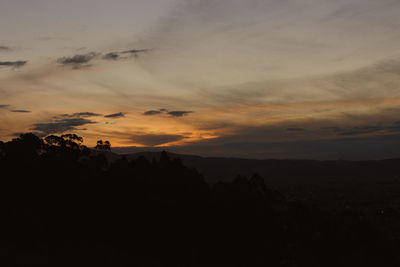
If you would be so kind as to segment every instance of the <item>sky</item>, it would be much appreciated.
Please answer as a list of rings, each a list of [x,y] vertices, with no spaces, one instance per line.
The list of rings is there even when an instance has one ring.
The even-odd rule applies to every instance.
[[[42,137],[53,134],[75,133],[83,137],[87,146],[94,146],[98,139],[109,140],[117,152],[126,153],[135,151],[167,149],[175,152],[208,156],[259,158],[360,159],[380,159],[400,156],[400,11],[400,2],[396,0],[160,0],[34,0],[1,0],[0,5],[0,140],[6,141],[28,131]]]

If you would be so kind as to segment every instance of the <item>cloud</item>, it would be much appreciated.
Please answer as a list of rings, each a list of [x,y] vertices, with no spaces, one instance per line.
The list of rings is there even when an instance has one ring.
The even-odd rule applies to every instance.
[[[112,52],[105,54],[103,57],[104,60],[118,60],[120,57],[119,53],[115,52]]]
[[[115,52],[111,52],[104,55],[103,58],[105,60],[114,60],[112,61],[123,59],[128,59],[130,55],[131,57],[133,54],[133,56],[138,57],[138,54],[143,53],[150,51],[150,49],[134,49],[130,50]],[[127,54],[129,55],[128,57],[123,55],[127,55]]]
[[[400,125],[395,125],[387,127],[387,130],[393,132],[400,132]]]
[[[79,118],[68,118],[66,119],[58,119],[51,122],[45,123],[37,123],[32,125],[34,126],[30,129],[36,131],[38,131],[39,136],[45,136],[51,134],[58,133],[62,133],[68,131],[77,130],[77,128],[75,127],[97,123],[95,122],[87,119]]]
[[[306,129],[300,128],[286,128],[286,131],[303,131]]]
[[[143,115],[149,116],[158,115],[162,113],[164,111],[158,110],[151,110],[144,112]]]
[[[193,111],[167,111],[169,110],[162,108],[164,109],[153,110],[149,110],[143,113],[143,115],[150,116],[165,114],[169,115],[173,117],[180,117],[185,116],[191,113],[193,113]]]
[[[342,128],[334,126],[329,126],[327,127],[321,127],[321,130],[327,130],[335,132],[339,132],[342,131]]]
[[[380,92],[382,84],[373,77],[360,84],[353,90],[350,84],[348,91],[324,80],[323,75],[352,71],[388,58],[394,58],[398,56],[396,45],[400,40],[396,27],[400,26],[397,16],[400,10],[400,2],[389,0],[376,1],[370,0],[340,0],[336,1],[322,0],[297,1],[233,0],[194,0],[192,1],[180,1],[154,28],[154,32],[146,33],[140,45],[144,47],[158,47],[150,55],[148,60],[140,63],[153,73],[166,78],[174,77],[187,88],[199,88],[206,97],[221,94],[222,98],[241,103],[253,102],[261,103],[265,100],[272,102],[312,101],[337,99],[342,95],[345,100],[347,95],[362,96],[363,88],[375,86],[377,90],[368,90],[366,97],[373,94],[388,95],[385,91]],[[250,91],[246,83],[254,83],[253,99],[240,97]],[[397,84],[388,77],[386,84],[393,87]],[[238,90],[234,96],[228,90],[237,85]],[[313,81],[301,81],[301,89],[297,85],[300,78],[305,80],[309,76]],[[218,89],[226,86],[226,93]],[[343,39],[349,40],[345,45]],[[371,34],[365,35],[366,30]]]
[[[137,54],[144,53],[150,51],[150,49],[132,49],[130,50],[122,51],[119,53],[124,54],[130,54],[135,56],[136,57],[139,55]]]
[[[103,116],[106,118],[118,118],[125,117],[125,113],[121,112],[118,113],[110,114]]]
[[[134,49],[130,50],[122,51],[119,53],[123,53],[127,54],[125,53],[135,54],[140,53],[147,52],[151,49]]]
[[[349,129],[341,130],[338,135],[341,136],[354,136],[367,134],[379,132],[400,132],[400,126],[398,122],[393,123],[395,124],[385,125],[375,125],[369,126],[371,125],[353,127]]]
[[[0,109],[7,109],[11,112],[16,113],[29,113],[32,111],[21,109],[11,109],[10,111],[11,106],[6,104],[1,104],[0,107]]]
[[[182,135],[164,134],[136,134],[138,135],[133,135],[131,136],[131,140],[142,145],[149,146],[155,146],[164,144],[172,142],[179,141],[185,138],[186,137]]]
[[[0,45],[0,52],[2,51],[9,52],[7,51],[12,51],[12,48],[11,48],[7,46]]]
[[[174,117],[180,117],[185,116],[191,113],[193,113],[193,111],[168,111],[167,114]]]
[[[348,136],[365,134],[372,133],[380,131],[387,129],[387,127],[381,126],[356,126],[358,127],[354,127],[349,130],[342,131],[339,135],[344,136]]]
[[[88,117],[92,117],[101,116],[101,114],[90,112],[78,112],[80,113],[66,114],[62,114],[61,117],[74,118]]]
[[[18,113],[29,113],[32,111],[26,110],[11,110],[11,112]]]
[[[91,66],[88,63],[98,56],[99,54],[95,52],[89,52],[91,53],[76,55],[72,57],[63,57],[58,59],[57,62],[62,65],[71,66],[75,69],[77,69]]]
[[[2,66],[9,67],[18,68],[22,67],[27,64],[27,61],[0,61],[0,67]]]

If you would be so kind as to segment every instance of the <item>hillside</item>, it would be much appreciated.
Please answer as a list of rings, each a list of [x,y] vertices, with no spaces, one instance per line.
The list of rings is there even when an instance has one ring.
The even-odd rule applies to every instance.
[[[265,178],[267,182],[275,186],[319,184],[341,182],[380,182],[385,183],[400,180],[400,159],[394,159],[370,161],[327,161],[305,160],[264,160],[233,158],[225,158],[203,157],[192,155],[177,154],[167,152],[171,158],[180,158],[185,166],[197,169],[205,178],[207,182],[212,183],[220,181],[229,181],[238,175],[248,176],[256,173]],[[161,152],[138,152],[140,153],[127,154],[123,155],[129,160],[143,156],[150,160],[155,159],[159,159]]]

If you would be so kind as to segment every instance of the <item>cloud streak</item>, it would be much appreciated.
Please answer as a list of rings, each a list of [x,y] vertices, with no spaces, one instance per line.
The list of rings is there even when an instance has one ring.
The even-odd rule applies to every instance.
[[[17,109],[19,110],[11,110],[11,112],[16,113],[28,113],[32,112],[28,110],[23,110]]]
[[[193,111],[168,111],[167,114],[173,117],[182,117],[187,115],[191,113],[193,113]]]
[[[110,52],[105,54],[102,58],[105,60],[114,61],[124,59],[128,59],[132,56],[136,57],[136,59],[139,55],[140,54],[149,52],[152,49],[130,49],[132,50],[128,50],[116,52]]]
[[[76,69],[87,67],[91,67],[89,63],[99,55],[99,54],[95,52],[91,52],[86,54],[81,54],[70,57],[63,57],[58,59],[57,62],[62,65],[68,66],[72,66],[75,70]]]
[[[193,111],[170,111],[166,109],[159,109],[157,110],[149,110],[144,112],[143,115],[148,116],[152,116],[166,114],[172,117],[181,117],[191,114],[189,113],[193,113]]]
[[[136,143],[147,146],[156,146],[183,140],[186,137],[182,135],[166,134],[137,134],[131,136],[131,140]]]
[[[125,113],[121,112],[119,112],[117,113],[110,114],[103,116],[106,118],[111,118],[113,119],[125,117]]]
[[[0,67],[5,67],[20,68],[26,65],[27,63],[27,61],[0,61]]]
[[[7,46],[1,45],[0,46],[0,52],[8,52],[14,50],[12,48]]]
[[[103,57],[104,60],[116,60],[120,59],[120,57],[119,53],[115,52],[112,52],[105,54]]]
[[[94,121],[82,118],[70,118],[66,119],[58,119],[51,122],[45,123],[37,123],[32,125],[34,126],[30,129],[38,132],[37,133],[41,136],[45,136],[51,134],[58,133],[62,133],[68,131],[73,131],[78,130],[77,127],[89,124],[93,124],[97,122],[94,122]]]
[[[82,118],[95,117],[102,116],[102,115],[97,113],[91,112],[77,112],[79,113],[67,114],[62,114],[61,117],[72,118],[79,118],[84,117]]]
[[[162,114],[162,111],[158,110],[151,110],[144,112],[143,115],[148,116],[158,115]]]

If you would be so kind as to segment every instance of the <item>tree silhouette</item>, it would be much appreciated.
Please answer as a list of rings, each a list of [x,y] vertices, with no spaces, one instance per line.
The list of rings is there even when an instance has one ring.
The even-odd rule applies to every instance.
[[[96,144],[95,150],[96,149],[102,151],[111,151],[111,146],[110,142],[106,140],[106,141],[103,142],[103,140],[98,140]]]
[[[181,160],[173,158],[168,152],[164,151],[150,161],[143,156],[131,160],[126,157],[119,157],[114,161],[108,161],[102,152],[109,151],[111,146],[108,141],[99,140],[95,149],[96,153],[82,145],[83,139],[75,134],[51,135],[42,139],[32,134],[24,134],[8,142],[0,142],[0,169],[2,173],[0,181],[0,266],[34,265],[75,266],[77,262],[85,266],[247,266],[386,266],[400,266],[397,256],[399,247],[398,243],[380,233],[369,219],[356,209],[338,207],[334,210],[320,209],[314,199],[286,197],[282,194],[269,188],[260,175],[247,176],[239,175],[231,182],[208,184],[197,170],[185,167]]]

